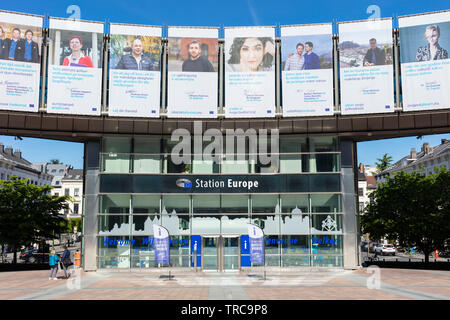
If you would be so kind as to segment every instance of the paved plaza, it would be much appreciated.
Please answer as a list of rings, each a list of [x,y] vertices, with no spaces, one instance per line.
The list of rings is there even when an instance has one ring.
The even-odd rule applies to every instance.
[[[49,280],[47,271],[0,272],[0,300],[109,300],[113,299],[128,300],[272,300],[409,300],[450,300],[450,271],[445,271],[362,268],[354,271],[315,270],[278,272],[266,271],[266,278],[261,271],[226,273],[213,273],[173,270],[171,279],[167,273],[155,272],[82,272],[76,273],[68,280],[62,279],[62,271],[58,273],[59,280]]]

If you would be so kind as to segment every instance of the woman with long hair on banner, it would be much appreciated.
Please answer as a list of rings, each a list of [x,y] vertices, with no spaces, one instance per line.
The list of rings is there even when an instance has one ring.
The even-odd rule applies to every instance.
[[[438,42],[440,35],[440,29],[438,25],[432,25],[426,27],[425,36],[425,40],[429,43],[425,46],[419,47],[416,54],[416,62],[425,61],[448,59],[448,53],[446,49],[441,48]]]
[[[268,37],[252,37],[242,38],[234,38],[233,43],[230,49],[230,59],[228,60],[227,67],[228,71],[241,72],[246,72],[269,71],[273,70],[273,64],[275,53],[275,46],[272,38]]]
[[[72,52],[70,56],[66,57],[63,62],[64,67],[65,66],[84,67],[88,67],[93,68],[93,64],[91,59],[89,56],[85,56],[81,51],[82,47],[82,40],[80,36],[72,36],[69,41],[69,45]]]

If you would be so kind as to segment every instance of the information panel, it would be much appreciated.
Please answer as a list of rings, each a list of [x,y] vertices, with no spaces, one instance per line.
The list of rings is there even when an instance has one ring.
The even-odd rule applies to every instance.
[[[245,28],[225,28],[225,116],[232,118],[275,117],[275,43],[274,41],[275,31],[274,27],[249,27]]]
[[[168,102],[167,109],[168,117],[189,118],[213,118],[217,117],[218,97],[218,62],[219,58],[218,49],[218,28],[186,28],[168,27]]]
[[[0,12],[0,110],[37,112],[39,107],[40,64],[41,60],[42,34],[43,17],[39,16],[5,12]]]
[[[394,91],[393,68],[393,51],[392,18],[377,20],[372,20],[360,22],[339,23],[339,47],[340,71],[341,113],[345,115],[348,114],[362,114],[394,112]]]
[[[399,17],[399,30],[402,91],[403,111],[417,111],[450,108],[450,63],[448,51],[450,50],[450,11],[406,17]]]
[[[162,27],[137,26],[118,24],[110,24],[110,35],[111,33],[109,64],[109,106],[108,115],[113,116],[140,117],[159,117],[160,103],[161,75],[161,43]]]
[[[333,50],[332,45],[332,23],[328,24],[301,26],[293,26],[281,27],[282,94],[283,117],[296,116],[308,116],[333,115],[333,83],[332,54]]]
[[[100,115],[101,111],[102,77],[103,31],[104,27],[103,23],[72,20],[53,18],[49,18],[50,40],[49,52],[47,109],[48,113],[91,115]]]

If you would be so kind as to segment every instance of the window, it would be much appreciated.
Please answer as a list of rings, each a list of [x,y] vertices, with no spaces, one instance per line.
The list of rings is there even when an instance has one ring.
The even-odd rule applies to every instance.
[[[78,214],[79,208],[79,204],[78,203],[74,203],[74,207],[73,212],[74,214]]]
[[[364,189],[362,188],[358,188],[358,195],[360,196],[364,196]]]
[[[55,196],[59,196],[59,193],[55,193]]]
[[[75,197],[79,196],[79,188],[75,188],[74,191],[74,195]]]
[[[65,187],[64,193],[65,191],[65,196],[69,196],[70,194],[70,189],[66,188]]]

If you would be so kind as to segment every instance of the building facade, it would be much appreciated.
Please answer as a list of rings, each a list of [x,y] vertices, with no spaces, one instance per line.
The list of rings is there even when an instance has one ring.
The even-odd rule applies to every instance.
[[[439,168],[443,167],[450,170],[450,140],[442,139],[439,145],[432,147],[426,141],[423,145],[419,153],[413,148],[410,153],[410,154],[402,158],[387,169],[376,175],[377,182],[384,182],[388,176],[391,176],[396,173],[402,171],[409,172],[418,171],[428,175],[435,173],[435,168]]]
[[[68,219],[81,217],[83,208],[83,169],[70,169],[66,174],[60,181],[60,189],[57,189],[62,193],[58,195],[62,195],[69,196],[73,199],[69,203],[69,208],[60,213],[65,215]]]
[[[42,185],[50,185],[54,176],[45,172],[34,167],[32,163],[22,157],[22,154],[20,150],[14,150],[8,146],[5,148],[3,144],[0,144],[0,180],[9,180],[11,176],[15,176],[21,179],[29,179],[28,184]]]
[[[374,168],[369,166],[360,164],[358,174],[358,193],[359,213],[361,214],[364,212],[365,208],[370,202],[370,193],[376,189],[376,181],[375,177],[370,174],[374,171],[370,169],[367,173],[367,168],[371,169]]]
[[[168,229],[170,236],[170,266],[175,267],[222,271],[250,267],[248,223],[259,225],[265,233],[266,267],[326,267],[352,269],[358,267],[358,232],[354,172],[355,143],[330,136],[280,135],[278,160],[264,165],[259,159],[253,160],[248,146],[243,159],[237,160],[223,154],[218,162],[197,158],[193,148],[190,165],[174,163],[171,154],[177,144],[167,136],[108,136],[97,142],[87,142],[85,156],[86,182],[83,230],[84,234],[83,252],[85,270],[110,269],[139,269],[156,268],[152,224],[159,224]]]

